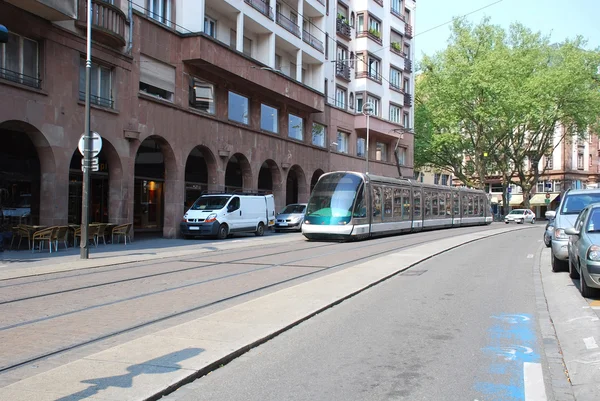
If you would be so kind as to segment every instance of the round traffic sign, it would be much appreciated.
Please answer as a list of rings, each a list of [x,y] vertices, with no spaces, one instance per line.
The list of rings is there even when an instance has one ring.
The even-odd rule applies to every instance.
[[[363,105],[362,109],[362,113],[365,115],[372,115],[374,110],[374,106],[373,103],[369,102],[367,102]]]
[[[546,193],[545,195],[546,199],[549,199],[550,197],[550,193]]]
[[[91,145],[90,149],[92,157],[96,157],[100,153],[102,146],[102,139],[100,135],[96,132],[91,132]],[[82,156],[84,156],[84,140],[85,134],[82,134],[79,141],[78,148]]]

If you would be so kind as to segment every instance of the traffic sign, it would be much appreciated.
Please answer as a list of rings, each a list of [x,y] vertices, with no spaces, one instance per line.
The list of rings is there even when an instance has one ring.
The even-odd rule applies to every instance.
[[[546,193],[545,195],[546,199],[549,199],[550,197],[550,193]]]
[[[365,115],[372,115],[374,111],[374,107],[373,103],[369,102],[367,102],[363,105],[362,112]]]
[[[99,161],[97,157],[95,157],[91,159],[91,171],[99,171]],[[81,160],[82,166],[81,168],[83,172],[84,171],[85,159],[86,158],[82,158]]]
[[[551,201],[549,200],[551,199],[547,198],[545,200],[545,204],[548,205],[549,205]]]
[[[92,157],[96,157],[100,152],[102,148],[102,139],[100,135],[96,132],[92,132],[91,135],[91,149],[90,149]],[[78,148],[82,156],[85,156],[84,151],[85,134],[82,134],[79,141]]]

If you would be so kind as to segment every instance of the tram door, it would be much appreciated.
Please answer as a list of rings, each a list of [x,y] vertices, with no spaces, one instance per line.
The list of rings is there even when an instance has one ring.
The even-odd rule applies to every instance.
[[[413,203],[412,201],[413,206],[412,223],[413,229],[421,230],[422,226],[422,219],[423,221],[422,212],[422,192],[421,188],[413,188]]]
[[[372,214],[371,223],[373,224],[382,222],[382,188],[376,185],[372,185]]]

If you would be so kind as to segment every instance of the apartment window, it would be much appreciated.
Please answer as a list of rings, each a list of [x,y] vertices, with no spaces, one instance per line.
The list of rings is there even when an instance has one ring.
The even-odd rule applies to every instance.
[[[384,143],[377,142],[376,145],[376,155],[375,159],[379,161],[387,161],[387,145]]]
[[[448,181],[449,175],[445,174],[442,174],[441,177],[441,184],[445,186],[449,185],[448,184]]]
[[[243,54],[244,54],[249,57],[253,56],[252,55],[252,40],[246,37],[244,37],[243,40]]]
[[[171,0],[149,0],[149,16],[153,19],[166,25],[170,25],[171,7]]]
[[[112,85],[112,73],[111,68],[105,67],[92,62],[92,66],[90,74],[91,89],[90,92],[90,103],[105,107],[113,108]],[[79,100],[85,100],[86,90],[85,84],[86,82],[86,60],[80,58],[79,79]]]
[[[325,147],[326,128],[324,125],[317,123],[313,122],[312,129],[312,144],[316,146],[323,147]]]
[[[577,169],[582,170],[584,169],[584,154],[582,153],[578,153],[577,160]]]
[[[282,61],[282,57],[280,55],[276,54],[275,57],[275,69],[281,71]]]
[[[230,48],[231,48],[235,50],[237,49],[237,31],[233,29],[230,29],[230,44],[229,42]]]
[[[272,107],[261,103],[261,129],[275,133],[278,133],[278,109]]]
[[[593,163],[592,158],[592,154],[589,154],[589,166],[591,167]]]
[[[402,124],[404,128],[410,128],[410,124],[409,115],[408,113],[403,113],[403,124]]]
[[[346,91],[345,89],[340,87],[336,87],[336,93],[335,98],[336,104],[335,102],[336,107],[344,109],[346,108]]]
[[[406,148],[402,147],[398,147],[397,151],[398,157],[398,163],[403,166],[406,165]],[[421,182],[422,180],[422,174],[421,176]]]
[[[192,78],[192,86],[190,89],[190,106],[194,108],[202,111],[207,113],[214,114],[215,110],[214,85],[210,83],[201,80],[197,78]]]
[[[366,142],[365,138],[358,138],[357,141],[357,156],[360,157],[365,157],[366,147]]]
[[[368,96],[367,98],[367,102],[370,102],[373,106],[373,115],[378,116],[380,115],[380,99],[372,96]]]
[[[369,32],[380,38],[381,38],[381,25],[380,21],[377,20],[372,17],[369,17]]]
[[[434,173],[434,184],[437,185],[439,184],[440,178],[440,174],[438,173]]]
[[[406,59],[409,60],[410,60],[410,45],[407,43],[405,43],[404,46],[404,54]]]
[[[204,21],[204,33],[214,38],[216,38],[216,21],[213,19],[207,16],[205,16]]]
[[[389,110],[389,120],[396,123],[400,123],[401,119],[401,107],[391,104],[390,103]]]
[[[546,163],[546,169],[551,170],[553,170],[553,159],[552,155],[547,155],[546,157],[545,155]],[[591,158],[590,159],[591,161]]]
[[[294,79],[295,81],[297,78],[297,66],[295,63],[291,62],[290,63],[290,75],[289,73],[290,78]]]
[[[357,24],[356,28],[357,32],[362,32],[366,29],[364,29],[365,24],[364,23],[365,19],[365,15],[363,14],[358,14],[357,20]]]
[[[401,14],[402,6],[402,0],[391,0],[391,8],[392,12],[394,12],[398,14]]]
[[[397,90],[401,89],[402,76],[401,71],[392,67],[391,69],[390,67],[390,86]]]
[[[355,102],[354,98],[354,94],[351,92],[349,96],[348,107],[349,105],[350,109],[353,109],[354,107],[354,103],[355,105],[354,100]]]
[[[175,88],[175,68],[170,65],[141,54],[140,55],[140,75],[139,90],[143,93],[163,100],[172,101]]]
[[[288,126],[288,137],[299,140],[303,140],[303,118],[299,117],[289,113]]]
[[[361,111],[362,113],[363,102],[364,104],[364,99],[362,94],[356,94],[356,111],[360,113]]]
[[[403,89],[405,93],[409,93],[409,89],[410,83],[409,79],[404,79],[403,82]]]
[[[41,83],[39,76],[39,68],[38,63],[39,59],[38,50],[38,42],[18,35],[11,32],[7,44],[0,44],[0,77],[4,79],[23,84],[32,87],[39,88]]]
[[[229,92],[228,97],[228,116],[229,120],[230,120],[245,124],[248,124],[249,120],[249,103],[248,98],[233,92]]]
[[[339,131],[337,133],[337,151],[341,153],[348,153],[348,146],[349,134],[345,132]]]
[[[368,76],[376,80],[380,80],[380,60],[375,58],[369,55],[368,60]]]

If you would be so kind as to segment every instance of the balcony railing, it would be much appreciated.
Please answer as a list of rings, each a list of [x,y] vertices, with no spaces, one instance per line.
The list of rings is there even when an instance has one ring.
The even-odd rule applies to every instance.
[[[0,68],[0,78],[13,82],[25,85],[31,87],[39,89],[41,88],[41,79],[16,72],[8,69]]]
[[[409,107],[412,106],[412,96],[410,94],[406,93],[404,95],[404,105],[405,107]]]
[[[369,31],[363,30],[365,31],[357,31],[356,33],[356,37],[358,38],[363,37],[367,37],[380,44],[382,43],[381,34],[380,32],[374,31]]]
[[[336,62],[336,75],[345,79],[349,81],[350,79],[350,69],[349,65],[343,62]]]
[[[319,52],[324,53],[324,47],[323,42],[312,35],[308,32],[304,30],[303,33],[303,41],[319,51]]]
[[[391,14],[392,14],[398,18],[403,21],[405,21],[405,16],[401,13],[402,12],[393,8],[391,8]]]
[[[317,0],[319,3],[325,6],[326,5],[325,0]]]
[[[402,47],[401,42],[391,42],[390,50],[395,53],[403,57],[404,57],[405,53],[402,51]]]
[[[356,78],[369,78],[376,81],[380,83],[382,82],[382,79],[381,74],[375,71],[357,71],[356,74]]]
[[[337,33],[347,37],[349,40],[351,37],[351,29],[350,25],[343,19],[339,18],[336,21],[336,31]]]
[[[263,0],[244,0],[245,3],[248,4],[261,13],[269,18],[269,19],[274,20],[274,17],[273,10],[268,3]]]
[[[413,30],[412,25],[411,25],[407,23],[405,25],[405,34],[407,37],[408,38],[412,39],[413,37]]]
[[[123,47],[126,43],[125,37],[126,33],[126,24],[127,18],[124,12],[116,6],[102,0],[92,0],[92,26],[94,39],[112,47]],[[77,25],[82,28],[86,26],[88,13],[87,0],[79,0],[79,17],[77,21]]]
[[[412,71],[412,61],[409,59],[405,57],[404,66],[404,71],[408,73],[411,73]]]
[[[90,94],[90,103],[93,104],[104,107],[109,108],[113,108],[115,102],[111,99],[105,98],[95,95]],[[81,101],[85,101],[85,92],[81,91],[79,93],[79,100]]]
[[[400,85],[401,84],[397,84],[391,81],[390,82],[389,86],[390,88],[390,89],[403,93],[403,91]]]
[[[295,23],[297,22],[293,21],[284,15],[278,12],[276,15],[276,20],[277,24],[281,26],[285,29],[298,37],[300,37],[300,27]]]

